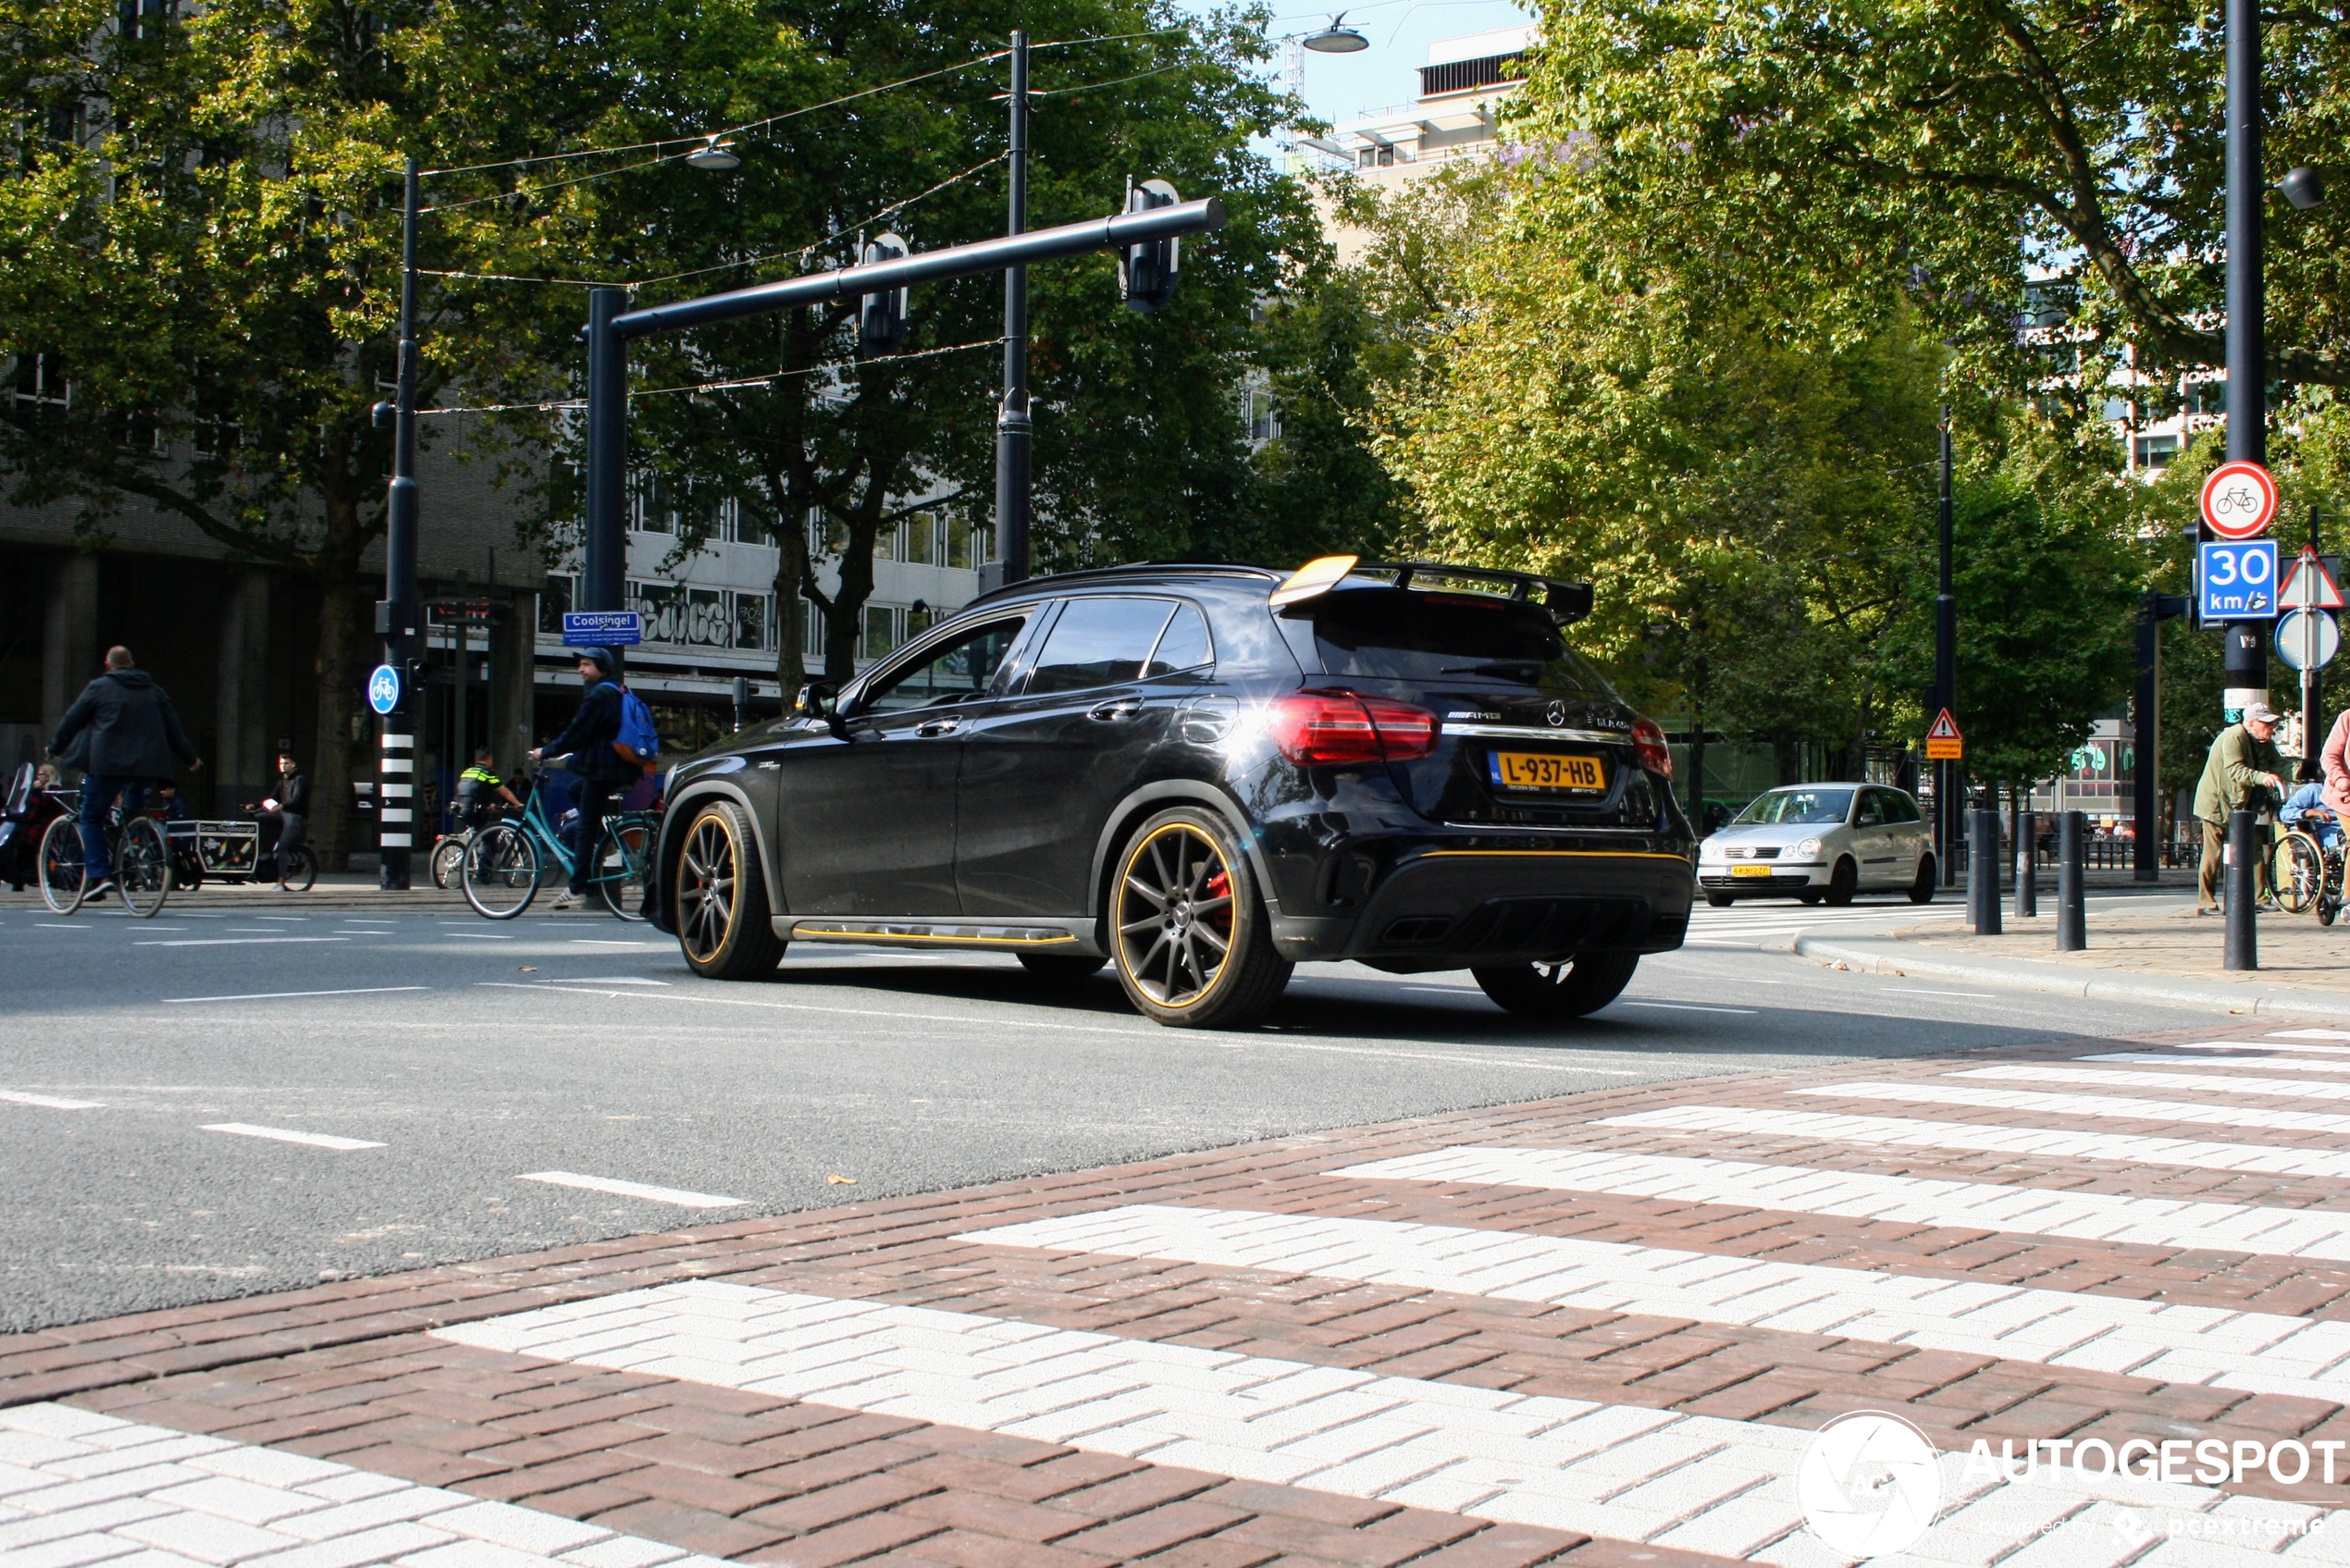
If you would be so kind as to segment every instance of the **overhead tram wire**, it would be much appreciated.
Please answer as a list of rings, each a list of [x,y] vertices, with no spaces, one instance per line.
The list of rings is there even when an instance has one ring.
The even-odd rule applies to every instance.
[[[662,388],[631,389],[629,399],[686,393],[689,394],[766,386],[776,382],[847,367],[882,365],[942,356],[976,349],[999,347],[1003,340],[997,337],[891,355],[826,362],[799,369]],[[455,414],[553,411],[586,407],[586,398],[574,397],[532,403],[427,408],[414,411],[418,417]]]

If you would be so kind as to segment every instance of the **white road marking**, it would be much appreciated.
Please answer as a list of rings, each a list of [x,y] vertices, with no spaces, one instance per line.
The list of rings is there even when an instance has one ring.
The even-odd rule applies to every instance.
[[[175,997],[163,999],[167,1004],[189,1004],[265,999],[273,999],[380,994],[424,991],[430,988],[423,985],[392,986],[259,994],[241,994],[222,995]]]
[[[558,985],[567,983],[576,985],[609,984],[656,986],[670,986],[671,982],[655,979],[633,977],[563,977],[563,979],[540,982],[541,985]]]
[[[2059,1159],[2086,1159],[2210,1170],[2350,1179],[2350,1153],[2294,1147],[2218,1142],[2081,1130],[1996,1126],[1802,1111],[1783,1107],[1727,1107],[1679,1105],[1603,1118],[1598,1125],[1692,1132],[1719,1132],[1836,1142],[2001,1153]]]
[[[0,1411],[0,1444],[9,1454],[9,1499],[0,1529],[0,1557],[59,1564],[115,1560],[127,1563],[185,1564],[198,1552],[206,1562],[373,1563],[396,1555],[404,1562],[464,1563],[478,1568],[722,1568],[716,1561],[601,1526],[272,1449],[155,1427],[51,1402]]]
[[[291,936],[274,935],[216,938],[182,938],[135,942],[134,945],[158,945],[171,947],[207,945],[285,945],[346,942],[349,938],[339,936]]]
[[[748,1200],[561,1171],[548,1171],[520,1175],[516,1179],[561,1187],[584,1190],[698,1209],[721,1208],[747,1204]]]
[[[1667,1010],[1753,1016],[1759,1009],[1636,1000],[1624,1000],[1614,1004],[1621,1006],[1642,1007]]]
[[[237,1122],[206,1124],[200,1130],[228,1134],[299,1144],[342,1152],[388,1146],[382,1142],[272,1128]]]
[[[2350,1323],[1651,1247],[1424,1224],[1143,1204],[962,1234],[962,1240],[990,1244],[1258,1269],[1456,1294],[1803,1333],[2253,1391],[2350,1398]]]
[[[1900,995],[1920,995],[1950,997],[1969,999],[2006,1000],[1992,994],[1975,994],[1907,987],[1903,986],[1893,994]]]
[[[1794,1427],[1435,1382],[1043,1326],[985,1315],[847,1301],[699,1279],[434,1330],[455,1343],[1023,1438],[1229,1476],[1776,1563],[1825,1561],[1802,1527],[1792,1475],[1811,1434]],[[1943,1458],[1944,1524],[1988,1533],[2002,1551],[2023,1546],[2045,1520],[2079,1509],[2084,1521],[2119,1518],[2121,1502],[2200,1512],[2221,1504],[2219,1491],[2161,1483],[2079,1484],[2068,1469],[2060,1487],[1965,1478],[1963,1454]]]
[[[511,940],[515,939],[509,933],[466,932],[442,932],[443,939]]]
[[[586,939],[575,938],[566,940],[569,945],[617,947],[648,948],[667,945],[621,939]]]
[[[2282,1031],[2275,1031],[2267,1038],[2296,1040],[2350,1041],[2350,1031],[2319,1028],[2302,1028]]]
[[[2205,1069],[2229,1069],[2249,1065],[2267,1069],[2339,1074],[2350,1072],[2350,1062],[2325,1060],[2307,1060],[2277,1054],[2212,1057],[2125,1052],[2098,1054],[2072,1058],[2076,1061],[2150,1065],[2169,1065]]]
[[[306,917],[288,917],[265,915],[254,916],[255,920],[286,923],[300,923],[304,922],[310,918]]]
[[[16,1092],[0,1092],[0,1102],[14,1104],[41,1108],[69,1110],[103,1108],[103,1103]]]
[[[2179,1247],[2350,1261],[2350,1213],[2054,1191],[2033,1187],[1835,1171],[1804,1167],[1594,1150],[1458,1146],[1334,1170],[1339,1177],[1597,1192],[1736,1207],[2164,1247]]]
[[[2326,1113],[2232,1107],[2196,1103],[2001,1089],[1929,1082],[1909,1083],[1860,1081],[1796,1089],[1788,1093],[1807,1095],[2024,1111],[2056,1116],[2192,1123],[2248,1129],[2350,1134],[2350,1116]]]
[[[71,931],[85,931],[93,928],[83,924],[68,922],[56,921],[54,922],[33,922],[34,929],[40,929]]]
[[[2017,1064],[1961,1070],[1946,1076],[1958,1079],[2074,1084],[2095,1086],[2179,1090],[2191,1093],[2340,1101],[2350,1100],[2350,1084],[2316,1083],[2247,1076],[2215,1079],[2189,1073],[2076,1068],[2055,1066]]]

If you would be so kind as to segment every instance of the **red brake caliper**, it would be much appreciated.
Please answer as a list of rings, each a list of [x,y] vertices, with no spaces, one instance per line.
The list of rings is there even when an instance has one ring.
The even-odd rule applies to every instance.
[[[1210,899],[1228,897],[1231,891],[1231,880],[1227,871],[1219,869],[1205,883],[1204,891]],[[1218,933],[1229,932],[1231,925],[1231,908],[1228,904],[1221,909],[1211,913]]]

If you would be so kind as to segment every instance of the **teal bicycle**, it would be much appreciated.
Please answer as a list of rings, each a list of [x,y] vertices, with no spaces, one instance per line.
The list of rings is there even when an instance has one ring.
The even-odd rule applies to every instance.
[[[547,819],[543,779],[531,781],[525,810],[518,819],[493,823],[474,832],[463,854],[461,883],[464,898],[476,913],[492,920],[516,919],[529,907],[544,881],[559,875],[567,882],[575,869],[575,853]],[[657,835],[657,812],[616,812],[605,818],[586,882],[590,895],[624,921],[642,921],[649,858]]]

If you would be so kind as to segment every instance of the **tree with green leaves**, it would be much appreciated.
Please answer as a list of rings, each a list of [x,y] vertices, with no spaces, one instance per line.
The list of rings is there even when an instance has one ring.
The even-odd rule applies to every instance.
[[[1570,149],[1590,175],[1571,189],[1585,216],[1638,227],[1712,277],[1779,297],[1794,315],[1831,308],[1855,330],[1871,331],[1880,289],[1899,282],[1921,313],[1922,329],[2010,378],[2035,373],[2013,352],[2029,259],[2079,284],[2073,326],[2094,368],[2117,364],[2126,347],[2140,369],[2222,364],[2223,10],[2210,0],[2117,6],[2109,0],[1988,0],[1794,8],[1750,0],[1548,0],[1534,77],[1515,101],[1520,135]],[[2350,337],[2343,267],[2350,218],[2338,204],[2269,227],[2270,373],[2291,382],[2350,384]],[[2335,165],[2350,119],[2350,33],[2336,8],[2269,8],[2264,34],[2270,179],[2294,163]],[[2088,376],[2087,396],[2102,400],[2101,376]]]

